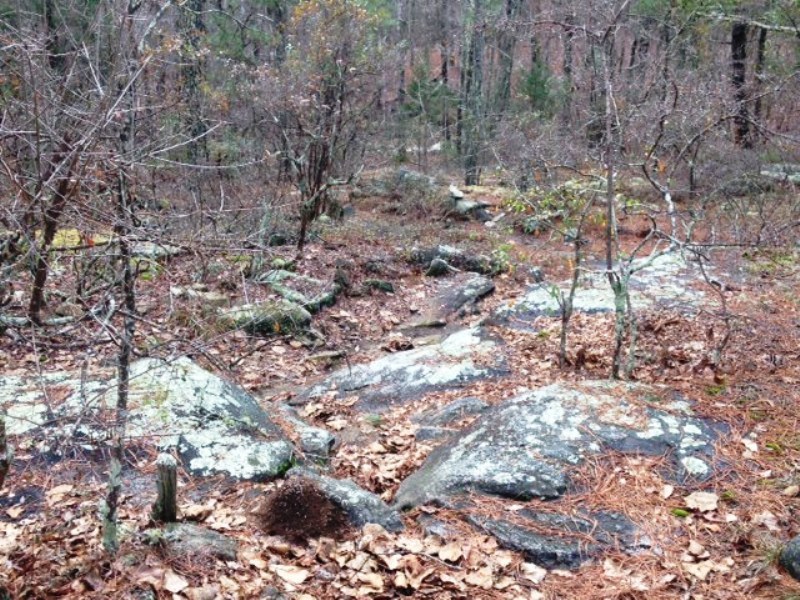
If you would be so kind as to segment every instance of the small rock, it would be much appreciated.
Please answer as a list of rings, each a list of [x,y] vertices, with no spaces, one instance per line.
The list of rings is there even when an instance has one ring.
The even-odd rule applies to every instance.
[[[431,262],[425,274],[430,277],[438,277],[446,275],[453,272],[453,268],[445,261],[439,258],[434,258]]]
[[[364,286],[369,289],[373,289],[384,292],[389,293],[394,293],[395,291],[394,285],[390,282],[382,280],[374,279],[368,279],[364,281]]]
[[[247,305],[243,305],[220,311],[220,322],[232,328],[243,329],[252,335],[271,335],[296,332],[307,329],[311,322],[311,314],[301,306],[285,299],[275,302],[270,301]]]
[[[195,558],[199,555],[211,556],[228,561],[235,561],[237,557],[237,542],[233,539],[221,534],[193,524],[185,523],[169,524],[163,537],[168,551],[177,555],[189,558]]]
[[[377,496],[361,488],[350,480],[339,480],[321,475],[310,469],[300,467],[296,467],[287,472],[287,478],[305,478],[313,481],[328,498],[345,512],[351,524],[357,527],[361,527],[368,523],[375,523],[380,525],[388,531],[393,532],[401,531],[404,527],[398,512],[387,505]]]
[[[779,563],[795,579],[800,580],[800,535],[791,540],[786,544],[781,552]]]

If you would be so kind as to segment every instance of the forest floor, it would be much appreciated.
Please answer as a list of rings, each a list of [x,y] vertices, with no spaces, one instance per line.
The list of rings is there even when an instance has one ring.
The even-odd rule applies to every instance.
[[[799,599],[800,585],[776,566],[780,545],[800,532],[800,426],[799,395],[800,271],[797,253],[736,250],[714,252],[713,262],[725,283],[726,313],[716,304],[693,315],[661,312],[640,314],[639,355],[651,357],[634,370],[635,380],[666,385],[692,400],[698,415],[726,422],[731,432],[719,442],[716,476],[701,487],[717,496],[716,509],[691,514],[685,511],[685,497],[695,489],[671,485],[658,475],[656,459],[608,454],[579,466],[573,475],[587,492],[570,501],[590,504],[600,499],[650,530],[659,550],[632,555],[616,552],[574,571],[542,572],[443,509],[427,506],[405,514],[406,531],[393,535],[371,526],[336,539],[297,544],[263,532],[253,511],[275,485],[180,477],[181,512],[239,541],[238,561],[167,555],[145,535],[154,493],[140,481],[153,481],[155,451],[131,453],[121,517],[124,544],[115,558],[102,553],[97,501],[105,495],[106,455],[76,450],[58,462],[45,461],[18,439],[11,471],[0,494],[0,582],[10,598],[278,598],[279,592],[290,598],[678,598],[709,599],[752,598]],[[335,366],[307,359],[323,350],[342,350],[351,365],[385,354],[432,291],[433,281],[404,259],[413,246],[448,244],[486,254],[501,253],[511,270],[495,278],[496,292],[479,305],[481,314],[465,317],[458,327],[474,324],[504,302],[520,297],[532,282],[531,267],[540,267],[549,282],[568,278],[574,249],[555,235],[524,236],[500,220],[494,229],[473,221],[457,221],[406,211],[393,200],[364,198],[355,202],[355,215],[323,227],[307,247],[297,272],[332,280],[337,263],[347,261],[354,284],[370,276],[365,270],[368,261],[379,261],[396,293],[345,297],[315,317],[314,326],[325,336],[325,348],[309,348],[290,337],[259,338],[216,330],[208,308],[199,303],[172,304],[169,288],[203,280],[212,289],[249,302],[267,296],[267,290],[244,279],[240,265],[215,252],[191,252],[171,259],[156,275],[138,283],[137,349],[159,356],[186,353],[205,367],[243,386],[269,406],[318,381]],[[569,340],[572,367],[558,368],[559,318],[539,317],[535,333],[497,331],[507,344],[509,376],[427,396],[424,402],[437,404],[470,394],[495,404],[525,389],[556,382],[607,378],[611,368],[613,324],[611,315],[575,315]],[[390,502],[400,482],[424,460],[432,446],[414,441],[413,406],[404,405],[374,418],[357,417],[345,402],[311,406],[303,415],[310,423],[347,432],[330,461],[334,476],[351,478]],[[16,336],[0,336],[0,373],[19,374],[85,369],[89,372],[115,363],[116,348],[93,321],[85,321],[65,334],[20,330]],[[422,511],[450,523],[461,535],[448,541],[425,535],[415,518]],[[704,359],[725,333],[727,324],[731,329],[721,368],[714,372]],[[641,222],[623,222],[623,248],[636,246]],[[600,230],[589,232],[588,255],[603,256]],[[52,285],[69,289],[70,268]],[[294,248],[275,248],[275,256],[294,257]]]

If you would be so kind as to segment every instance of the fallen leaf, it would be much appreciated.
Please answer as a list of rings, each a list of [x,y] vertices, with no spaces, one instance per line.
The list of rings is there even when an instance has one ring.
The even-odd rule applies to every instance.
[[[25,510],[24,506],[17,506],[6,509],[6,512],[10,518],[16,520]]]
[[[686,506],[691,509],[697,510],[701,512],[709,512],[717,509],[719,498],[717,494],[706,492],[694,492],[685,498]]]
[[[522,563],[520,566],[520,570],[523,578],[535,584],[542,582],[549,571],[533,563]]]
[[[671,485],[664,485],[662,489],[660,494],[661,498],[666,500],[667,499],[673,495],[675,487]]]
[[[787,497],[795,497],[800,495],[800,486],[796,485],[791,485],[783,490],[782,494]]]
[[[699,556],[705,552],[705,548],[701,544],[695,540],[690,541],[688,551],[690,555]]]
[[[470,573],[466,576],[465,580],[468,584],[476,586],[487,590],[493,587],[494,582],[491,567],[484,567],[476,571]]]
[[[683,563],[683,569],[689,574],[701,581],[705,581],[705,580],[713,568],[711,561],[704,561],[699,563]]]
[[[164,589],[174,594],[179,593],[188,587],[190,587],[188,581],[173,571],[168,569],[164,575],[164,583],[163,585]]]
[[[380,574],[376,573],[359,573],[356,578],[361,582],[367,584],[371,588],[373,592],[382,592],[384,588],[384,582],[383,578]]]
[[[270,570],[280,578],[288,583],[295,585],[299,585],[306,581],[310,575],[309,571],[296,566],[275,564],[270,566]]]
[[[776,532],[780,531],[777,518],[772,512],[768,511],[764,511],[754,516],[752,520],[754,524],[762,525],[766,527],[769,531]]]
[[[443,560],[451,562],[455,562],[459,560],[463,555],[460,544],[456,543],[450,543],[439,548],[438,553],[439,558]]]

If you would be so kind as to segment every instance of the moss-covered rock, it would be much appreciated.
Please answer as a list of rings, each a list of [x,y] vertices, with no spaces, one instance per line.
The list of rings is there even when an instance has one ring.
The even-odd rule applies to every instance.
[[[312,317],[309,311],[297,304],[285,299],[277,301],[268,301],[235,307],[221,311],[219,319],[223,325],[231,329],[242,329],[254,335],[270,335],[295,332],[307,329],[311,322]]]

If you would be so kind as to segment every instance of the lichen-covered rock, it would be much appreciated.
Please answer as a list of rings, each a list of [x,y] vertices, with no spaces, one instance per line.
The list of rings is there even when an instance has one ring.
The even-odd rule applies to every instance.
[[[336,302],[337,297],[341,291],[341,287],[334,283],[328,283],[314,278],[296,274],[287,270],[276,269],[262,274],[254,278],[255,282],[267,285],[276,293],[286,300],[303,308],[313,315],[323,308],[331,306]]]
[[[309,425],[300,419],[295,409],[289,406],[281,405],[279,408],[299,439],[301,451],[311,459],[327,459],[336,444],[336,438],[332,433],[327,430]]]
[[[474,381],[507,374],[509,370],[500,351],[500,342],[478,327],[456,332],[437,344],[394,353],[365,364],[344,368],[335,372],[322,382],[294,399],[291,404],[300,404],[322,396],[331,391],[340,396],[356,394],[360,397],[356,407],[377,412],[410,399],[415,399],[428,391],[455,388]]]
[[[229,296],[209,289],[207,285],[203,284],[194,284],[187,287],[174,286],[170,288],[170,293],[174,298],[189,300],[196,300],[208,306],[215,307],[222,307],[228,305],[230,301]]]
[[[702,280],[698,272],[678,254],[668,253],[657,258],[650,264],[634,274],[630,281],[630,297],[634,311],[654,306],[693,311],[706,296],[696,283]],[[542,283],[534,286],[520,299],[500,307],[493,315],[493,322],[504,324],[525,324],[540,316],[559,316],[561,310],[552,289],[552,285]],[[611,312],[615,309],[614,295],[605,274],[600,270],[582,277],[574,298],[573,307],[575,311],[589,314]],[[568,294],[570,282],[562,282],[560,286],[564,294]],[[646,264],[640,260],[637,265]]]
[[[472,273],[458,273],[451,280],[439,284],[437,290],[431,295],[426,307],[421,310],[422,314],[419,318],[405,326],[408,329],[419,328],[433,324],[445,325],[452,316],[462,316],[477,310],[477,304],[495,290],[494,282],[488,277]]]
[[[357,527],[361,527],[368,523],[378,524],[388,531],[393,532],[401,531],[404,527],[402,520],[398,512],[390,507],[377,496],[361,488],[349,480],[339,480],[321,475],[307,468],[296,467],[287,472],[287,478],[298,477],[312,480],[327,497],[345,512],[350,523]]]
[[[167,526],[163,538],[167,553],[181,558],[194,559],[200,556],[210,556],[227,561],[235,561],[237,557],[237,544],[236,540],[214,531],[189,523],[175,523]]]
[[[412,418],[412,420],[427,426],[437,426],[448,425],[465,417],[476,415],[482,413],[488,409],[489,405],[478,397],[465,397],[456,400],[438,409],[423,413]]]
[[[170,258],[182,254],[185,250],[179,247],[166,244],[162,244],[149,241],[141,241],[132,245],[130,253],[134,256],[155,260]]]
[[[552,569],[556,568],[573,569],[578,567],[591,556],[599,551],[599,547],[576,538],[558,537],[554,535],[545,535],[530,528],[500,519],[479,518],[471,517],[469,521],[497,539],[503,547],[522,553],[526,559],[540,566]]]
[[[470,255],[459,249],[446,245],[440,245],[430,248],[414,248],[408,258],[410,263],[428,267],[434,259],[439,259],[458,269],[488,275],[496,275],[507,270],[508,265],[502,261],[481,255]]]
[[[308,310],[297,304],[287,300],[283,299],[276,302],[268,301],[221,310],[219,314],[219,321],[225,326],[232,329],[243,329],[253,335],[271,335],[298,332],[307,329],[310,325],[312,317]]]
[[[253,398],[242,389],[203,369],[186,357],[170,362],[149,358],[131,364],[127,435],[141,443],[151,443],[161,450],[177,449],[185,468],[198,475],[222,474],[238,479],[267,480],[280,475],[290,466],[294,455],[293,447],[280,430]],[[11,377],[0,380],[0,408],[7,406],[9,432],[15,434],[27,432],[34,438],[40,430],[43,442],[62,436],[73,442],[91,446],[105,444],[109,431],[103,426],[102,412],[116,406],[116,380],[112,377],[83,380],[79,373],[57,373],[33,380]],[[49,394],[51,401],[45,402],[44,391]],[[54,392],[61,402],[52,402]]]
[[[434,451],[420,468],[402,483],[395,498],[395,506],[405,508],[442,501],[455,494],[474,491],[514,498],[557,498],[566,492],[568,484],[567,470],[578,464],[588,455],[601,453],[604,449],[657,456],[669,453],[675,462],[671,474],[679,480],[706,478],[712,474],[711,459],[716,435],[710,424],[693,416],[687,401],[677,400],[660,403],[657,391],[646,386],[606,382],[587,382],[569,386],[556,384],[521,394],[489,409],[471,426]]]
[[[440,258],[434,258],[430,263],[425,273],[426,276],[431,277],[442,277],[454,271],[446,261]]]

